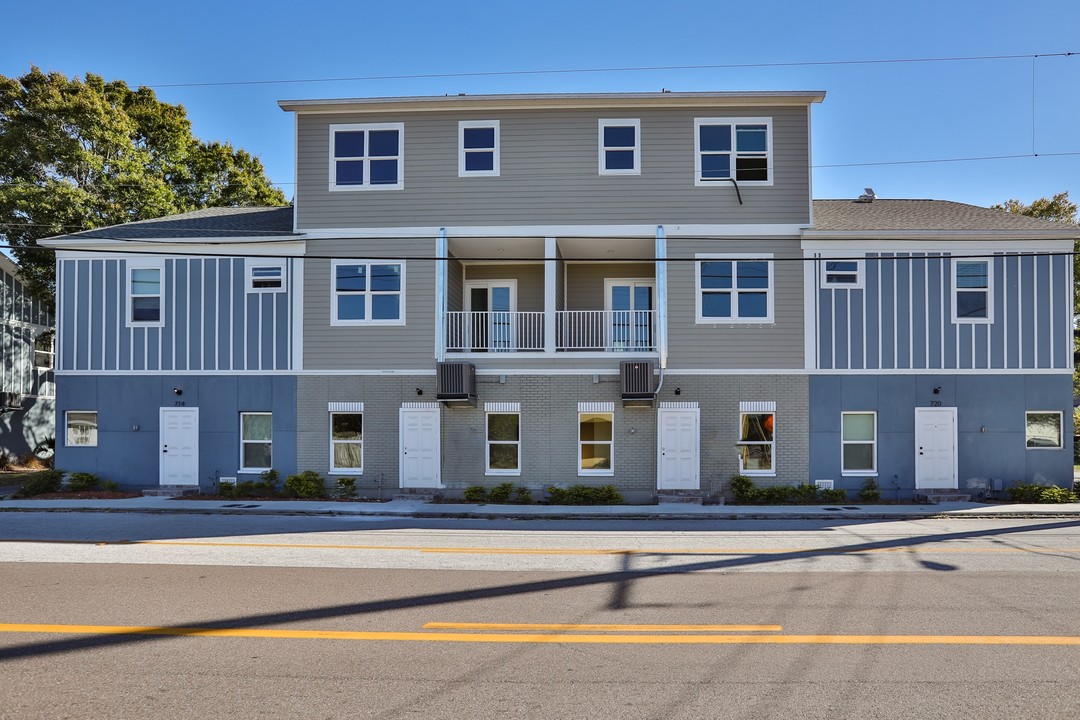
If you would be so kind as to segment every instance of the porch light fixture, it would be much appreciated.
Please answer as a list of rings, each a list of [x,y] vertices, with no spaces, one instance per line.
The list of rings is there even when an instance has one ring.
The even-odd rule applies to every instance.
[[[179,387],[174,387],[172,390],[175,395],[179,396],[183,394],[183,389]]]
[[[934,388],[933,389],[933,394],[938,396],[941,392],[942,387],[938,386]]]

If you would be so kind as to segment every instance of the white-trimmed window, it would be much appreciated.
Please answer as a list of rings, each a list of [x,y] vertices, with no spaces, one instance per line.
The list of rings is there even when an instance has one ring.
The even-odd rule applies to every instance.
[[[1059,411],[1027,411],[1025,420],[1026,430],[1026,449],[1059,449],[1063,447],[1063,414]]]
[[[240,466],[243,471],[261,472],[272,468],[272,414],[268,412],[242,412],[240,416],[241,432],[241,455]]]
[[[330,412],[330,473],[350,473],[363,474],[363,412]]]
[[[862,261],[849,259],[841,260],[824,259],[821,263],[821,287],[839,289],[861,289],[863,285]]]
[[[336,260],[331,262],[331,325],[403,325],[405,320],[404,303],[405,265],[400,262],[349,260]]]
[[[738,446],[740,473],[748,475],[775,475],[774,446],[775,411],[765,411],[752,410],[740,412],[740,426]]]
[[[698,254],[696,266],[697,282],[697,324],[726,323],[773,323],[773,265],[770,254],[745,259],[732,255]]]
[[[96,411],[65,411],[65,446],[70,447],[94,447],[98,445],[98,415]]]
[[[55,359],[55,332],[52,330],[47,330],[37,336],[34,340],[34,365],[38,368],[53,368]]]
[[[486,474],[491,475],[520,475],[520,412],[486,412]]]
[[[877,471],[876,464],[877,455],[876,446],[877,413],[870,411],[846,411],[841,413],[842,475],[875,475]]]
[[[247,258],[245,262],[246,288],[248,292],[283,292],[286,288],[285,260],[280,260],[253,258]]]
[[[163,302],[164,290],[164,259],[150,260],[140,258],[127,260],[127,325],[132,326],[163,326],[164,322]]]
[[[403,145],[404,123],[374,123],[370,124],[332,124],[329,129],[330,177],[329,189],[333,191],[350,190],[403,189]]]
[[[989,323],[993,321],[992,302],[992,267],[989,260],[955,258],[952,262],[952,279],[953,283],[952,312],[953,322],[970,323]]]
[[[500,176],[500,122],[496,120],[484,121],[459,121],[459,177],[488,176]]]
[[[613,475],[614,449],[613,445],[614,429],[613,412],[579,412],[579,434],[578,451],[579,462],[578,475]]]
[[[599,175],[640,175],[640,119],[599,119]]]
[[[695,184],[699,186],[708,185],[731,185],[726,181],[733,178],[741,185],[772,185],[773,178],[771,118],[697,118],[695,122]]]

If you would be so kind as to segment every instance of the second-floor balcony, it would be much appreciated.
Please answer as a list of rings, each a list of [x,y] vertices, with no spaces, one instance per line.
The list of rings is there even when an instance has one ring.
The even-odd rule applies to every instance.
[[[611,352],[656,352],[656,310],[561,310],[554,313],[555,333],[554,351]],[[482,352],[545,352],[545,312],[484,311],[476,312],[453,311],[447,313],[446,337],[448,353]]]

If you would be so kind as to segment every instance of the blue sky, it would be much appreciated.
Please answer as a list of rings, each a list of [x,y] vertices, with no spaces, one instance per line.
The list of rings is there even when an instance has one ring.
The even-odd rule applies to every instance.
[[[229,141],[262,157],[268,176],[290,194],[293,175],[292,117],[275,106],[278,99],[484,93],[751,90],[825,90],[828,97],[813,110],[814,196],[852,197],[871,185],[880,197],[938,198],[987,205],[1013,197],[1028,200],[1066,190],[1080,198],[1080,56],[961,61],[564,73],[183,87],[172,84],[489,72],[1021,55],[1080,52],[1080,3],[1075,0],[954,0],[886,2],[676,0],[660,1],[428,2],[419,0],[331,2],[109,2],[94,3],[53,0],[47,3],[17,3],[4,9],[5,39],[0,49],[0,75],[19,76],[32,64],[71,75],[88,72],[155,88],[161,100],[185,105],[199,138]],[[1039,158],[826,167],[838,165],[1032,154]]]

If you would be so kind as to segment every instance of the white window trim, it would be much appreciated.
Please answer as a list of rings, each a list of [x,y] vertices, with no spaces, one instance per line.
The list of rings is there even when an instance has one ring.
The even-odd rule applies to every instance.
[[[732,188],[732,183],[727,180],[702,180],[701,175],[702,169],[700,139],[700,127],[704,125],[732,125],[731,175],[740,187],[753,186],[772,186],[774,182],[775,172],[773,146],[772,117],[729,117],[727,118],[695,118],[694,125],[694,185],[700,187],[713,187]],[[736,159],[738,155],[736,148],[736,125],[766,125],[766,155],[768,181],[743,181],[736,178]],[[750,153],[755,156],[760,153]]]
[[[615,420],[613,410],[591,411],[578,411],[577,472],[577,476],[614,476],[616,458],[615,451]],[[582,414],[600,414],[611,415],[611,441],[582,441],[581,436]],[[581,468],[582,458],[582,449],[585,444],[592,445],[599,445],[606,444],[610,445],[611,468],[589,470]]]
[[[364,442],[363,437],[364,425],[364,414],[362,410],[341,411],[333,410],[329,412],[328,436],[329,440],[329,468],[328,475],[334,475],[349,476],[353,475],[362,476],[364,472]],[[361,440],[333,440],[333,419],[334,415],[361,415]],[[360,445],[360,468],[340,468],[335,466],[335,444]]]
[[[820,289],[842,289],[855,290],[864,288],[864,261],[861,259],[854,259],[849,257],[837,258],[821,257],[819,261],[820,263]],[[850,283],[830,282],[828,278],[830,273],[827,269],[827,262],[854,262],[856,266],[854,273],[838,271],[833,271],[832,274],[856,274],[856,282]]]
[[[485,415],[485,475],[492,476],[521,476],[521,443],[522,431],[520,411],[487,411]],[[489,418],[493,415],[516,415],[518,419],[518,441],[491,441],[490,436]],[[517,445],[517,459],[518,467],[514,469],[494,469],[490,468],[491,448],[492,444],[499,445]]]
[[[400,190],[404,188],[404,123],[361,123],[357,124],[329,124],[329,190],[333,192],[394,190]],[[337,168],[336,163],[338,159],[335,155],[335,134],[340,131],[375,131],[386,130],[397,130],[399,141],[397,160],[397,182],[393,184],[371,184],[370,163],[371,158],[366,155],[362,158],[340,158],[341,160],[352,161],[362,160],[364,164],[364,182],[360,184],[338,185],[336,175]],[[367,147],[367,137],[365,137],[365,147]],[[386,160],[391,158],[376,158]]]
[[[878,455],[878,415],[876,411],[853,411],[841,411],[841,424],[840,429],[841,449],[840,464],[842,476],[851,476],[874,477],[878,475],[877,465]],[[844,440],[843,418],[849,415],[872,415],[874,425],[874,436],[872,441],[860,440]],[[849,470],[844,468],[844,446],[849,445],[864,445],[870,444],[872,448],[872,469],[853,469]]]
[[[775,285],[773,253],[743,254],[719,253],[696,253],[695,274],[696,281],[695,304],[696,324],[716,325],[721,324],[744,324],[762,325],[774,323]],[[701,280],[702,262],[713,261],[730,261],[734,263],[741,261],[766,261],[768,270],[767,303],[767,317],[757,317],[743,318],[737,317],[737,267],[733,267],[732,290],[732,317],[727,318],[713,317],[704,317],[702,313],[702,300],[703,292]],[[761,288],[747,289],[747,292],[762,292]]]
[[[240,419],[239,434],[240,442],[239,473],[259,473],[272,469],[273,461],[273,447],[272,412],[258,411],[240,412]],[[245,441],[243,434],[243,426],[244,416],[263,415],[271,417],[271,437],[270,441],[257,440]],[[248,467],[244,465],[244,448],[245,444],[265,444],[269,441],[271,453],[271,465],[268,467]]]
[[[1025,449],[1030,451],[1045,450],[1061,450],[1064,446],[1064,442],[1065,428],[1063,414],[1061,411],[1051,410],[1029,410],[1025,412]],[[1039,446],[1033,447],[1027,445],[1027,437],[1028,417],[1032,414],[1040,414],[1057,415],[1059,419],[1059,444],[1056,446]]]
[[[126,312],[126,327],[165,327],[165,306],[166,284],[165,262],[164,258],[158,259],[137,258],[127,260],[126,267],[126,290],[125,294]],[[134,270],[143,270],[150,269],[158,270],[160,274],[159,293],[159,319],[155,321],[137,321],[133,319],[132,275]],[[153,297],[153,295],[141,295],[138,297]]]
[[[94,447],[98,447],[98,438],[100,431],[100,423],[98,419],[98,411],[94,410],[67,410],[64,416],[64,446],[76,448]],[[72,443],[69,434],[69,415],[73,413],[93,414],[95,417],[95,429],[94,442],[83,444]]]
[[[406,262],[401,260],[389,260],[374,258],[375,259],[332,260],[330,267],[330,326],[404,326],[406,313]],[[363,291],[365,298],[365,314],[368,318],[361,320],[349,319],[343,320],[337,318],[337,309],[336,268],[341,265],[400,265],[399,313],[399,319],[370,319],[372,290]],[[392,294],[392,291],[374,291],[378,294]],[[370,272],[368,276],[370,282]]]
[[[775,477],[777,473],[777,467],[778,463],[776,443],[776,410],[741,410],[739,414],[739,423],[737,431],[737,447],[767,445],[771,447],[770,456],[772,460],[772,467],[767,470],[749,470],[743,467],[741,451],[738,455],[739,473],[746,476],[763,477]],[[742,441],[742,431],[743,419],[744,415],[773,415],[773,441]]]
[[[500,120],[476,120],[474,121],[459,121],[458,128],[459,151],[458,156],[458,177],[498,177],[500,173],[500,158],[501,152],[500,133]],[[493,163],[493,170],[476,170],[470,171],[466,170],[466,151],[464,145],[465,130],[475,128],[492,128],[494,132]],[[487,152],[487,149],[473,149],[479,152]]]
[[[989,258],[954,258],[951,261],[951,319],[954,324],[992,324],[994,320],[994,261]],[[985,290],[987,297],[987,317],[983,318],[967,317],[957,317],[957,294],[962,289],[957,287],[957,265],[961,262],[984,262],[987,267],[987,286]],[[964,291],[984,291],[979,288],[963,288]]]
[[[641,134],[640,119],[599,119],[598,124],[598,171],[600,176],[637,175],[641,175]],[[632,148],[620,147],[614,147],[608,148],[604,143],[604,131],[606,127],[626,127],[631,125],[635,130],[635,143]],[[629,169],[607,169],[605,151],[609,149],[619,151],[633,150],[633,167]]]
[[[287,274],[286,261],[282,259],[273,259],[245,258],[245,282],[246,292],[251,293],[280,293],[287,291]],[[254,277],[253,273],[256,268],[278,268],[281,272],[281,283],[279,287],[267,288],[258,288],[254,287]]]

